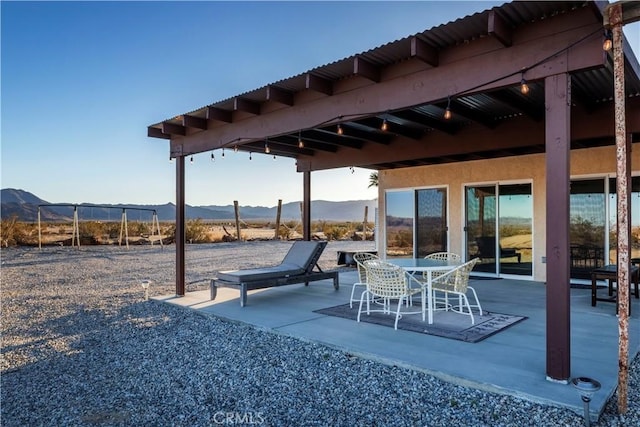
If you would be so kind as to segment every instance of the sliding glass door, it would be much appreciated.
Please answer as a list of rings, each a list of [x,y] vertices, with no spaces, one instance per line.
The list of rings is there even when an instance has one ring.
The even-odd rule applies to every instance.
[[[466,247],[469,260],[477,256],[480,260],[474,271],[492,274],[507,274],[532,276],[533,238],[532,230],[533,218],[533,208],[531,183],[519,184],[472,186],[466,187]]]
[[[422,257],[434,252],[446,251],[448,247],[447,204],[447,193],[446,188],[409,190],[395,191],[387,191],[385,200],[386,212],[385,228],[386,232],[386,256],[391,257]]]

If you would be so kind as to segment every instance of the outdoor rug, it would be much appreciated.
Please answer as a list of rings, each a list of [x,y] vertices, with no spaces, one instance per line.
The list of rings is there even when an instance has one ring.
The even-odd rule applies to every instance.
[[[483,311],[483,316],[474,312],[475,324],[471,325],[471,317],[448,311],[435,311],[433,316],[434,322],[430,325],[422,320],[421,314],[411,314],[403,315],[398,322],[398,329],[426,334],[473,343],[481,341],[527,318],[527,317]],[[313,311],[314,312],[330,316],[339,317],[356,321],[358,312],[358,305],[354,304],[354,308],[350,308],[348,303],[336,306]],[[368,315],[364,311],[361,316],[361,322],[372,323],[393,328],[395,320],[395,310],[392,315],[378,312],[372,312]]]

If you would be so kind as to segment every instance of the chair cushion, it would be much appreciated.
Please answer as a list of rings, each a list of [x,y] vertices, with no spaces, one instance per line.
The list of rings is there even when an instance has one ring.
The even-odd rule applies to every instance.
[[[320,242],[310,241],[296,241],[289,250],[282,263],[283,264],[294,265],[305,270],[309,267],[309,263],[312,262],[314,254],[318,251],[321,245]]]
[[[272,279],[304,274],[305,273],[305,269],[295,265],[283,263],[277,266],[260,268],[239,270],[221,271],[218,274],[218,279],[220,280],[237,283]]]

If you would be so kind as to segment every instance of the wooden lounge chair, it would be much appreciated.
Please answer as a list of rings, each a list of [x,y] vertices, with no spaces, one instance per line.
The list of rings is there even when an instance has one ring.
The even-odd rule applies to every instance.
[[[332,279],[335,290],[339,289],[338,272],[323,272],[317,264],[320,257],[327,244],[327,241],[296,241],[290,249],[281,264],[269,267],[218,272],[218,277],[210,281],[211,301],[216,298],[218,287],[238,288],[240,292],[240,304],[243,308],[246,304],[248,290],[260,289],[285,285],[301,283],[308,285],[309,282],[327,279]]]

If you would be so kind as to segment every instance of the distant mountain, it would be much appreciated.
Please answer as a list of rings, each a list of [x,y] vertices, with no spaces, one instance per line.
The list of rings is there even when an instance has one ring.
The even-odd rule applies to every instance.
[[[12,189],[2,189],[0,194],[1,208],[1,216],[4,220],[15,215],[21,221],[33,222],[37,220],[38,206],[41,205],[40,212],[42,221],[73,221],[73,205],[69,203],[48,202],[24,190]],[[127,207],[127,220],[138,220],[147,221],[151,219],[153,210],[157,211],[159,221],[175,221],[175,204],[169,203],[162,205],[109,204],[101,205],[83,203],[77,205],[79,220],[117,221],[121,219],[122,209]],[[312,220],[340,221],[363,221],[365,206],[368,207],[368,221],[373,223],[377,200],[366,200],[335,202],[318,200],[311,202],[311,212]],[[204,220],[234,220],[235,216],[233,205],[220,206],[215,205],[203,206],[194,206],[186,205],[186,218],[191,219],[200,218]],[[278,207],[246,206],[239,206],[240,218],[244,220],[258,220],[275,221]],[[281,221],[299,220],[301,216],[301,201],[282,204]]]

